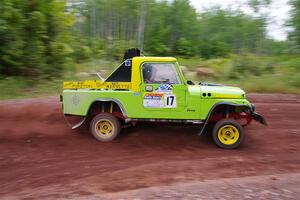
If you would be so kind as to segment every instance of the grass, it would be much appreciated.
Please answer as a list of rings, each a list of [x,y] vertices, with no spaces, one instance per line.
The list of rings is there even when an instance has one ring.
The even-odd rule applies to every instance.
[[[8,77],[10,78],[5,78],[0,80],[0,86],[1,94],[0,99],[16,99],[27,98],[31,98],[49,95],[53,95],[58,94],[61,89],[62,84],[62,80],[42,81],[43,80],[35,81],[27,80],[23,78],[19,77]]]
[[[251,54],[239,56],[234,55],[228,58],[221,58],[205,60],[197,57],[191,58],[178,58],[178,62],[182,65],[187,67],[189,72],[187,78],[196,82],[212,82],[241,87],[243,89],[248,92],[269,93],[289,93],[300,94],[300,58],[291,56],[273,57],[258,57]],[[93,79],[97,79],[95,72],[101,72],[102,77],[107,77],[121,63],[116,61],[98,60],[93,60],[88,62],[79,64],[74,64],[71,69],[65,72],[63,77],[51,80],[28,80],[21,77],[0,77],[0,99],[10,99],[31,98],[50,95],[57,95],[61,92],[63,81],[72,81]],[[210,68],[214,70],[214,75],[203,77],[196,76],[195,70],[199,67],[206,68]]]
[[[77,81],[98,79],[94,72],[100,72],[103,77],[107,77],[114,69],[118,67],[119,63],[115,61],[99,60],[94,60],[88,62],[79,64],[75,64],[71,67],[72,69],[65,72],[63,77],[50,80],[46,80],[38,79],[34,80],[26,79],[23,77],[0,77],[0,100],[11,99],[15,99],[32,98],[45,96],[50,95],[58,95],[62,90],[62,86],[64,81]]]

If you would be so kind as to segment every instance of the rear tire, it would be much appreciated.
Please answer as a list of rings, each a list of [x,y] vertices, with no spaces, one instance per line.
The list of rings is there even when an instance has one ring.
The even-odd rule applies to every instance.
[[[106,113],[102,113],[97,115],[92,119],[92,120],[90,124],[90,130],[94,137],[98,140],[104,142],[108,142],[113,140],[117,137],[119,133],[121,128],[119,120],[114,116],[110,114]]]
[[[225,149],[233,149],[239,147],[243,140],[244,136],[244,131],[241,125],[234,120],[232,119],[223,119],[219,121],[214,125],[212,136],[213,136],[213,140],[217,146],[218,146]]]

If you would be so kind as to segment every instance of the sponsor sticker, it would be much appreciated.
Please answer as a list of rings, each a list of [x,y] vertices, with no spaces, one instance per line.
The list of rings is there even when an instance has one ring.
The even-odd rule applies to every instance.
[[[143,103],[144,105],[144,107],[153,108],[163,108],[164,106],[163,97],[163,93],[146,93],[144,97]]]
[[[163,84],[159,85],[155,91],[158,92],[168,92],[172,91],[172,85],[170,84]]]
[[[125,60],[125,65],[126,67],[130,67],[131,65],[131,60]]]
[[[156,93],[146,93],[144,96],[143,103],[144,107],[149,108],[176,108],[177,106],[176,97],[174,94]]]

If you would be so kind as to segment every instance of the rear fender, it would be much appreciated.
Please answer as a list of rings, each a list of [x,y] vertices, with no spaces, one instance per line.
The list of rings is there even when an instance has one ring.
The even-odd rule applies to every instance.
[[[78,123],[73,126],[72,125],[72,129],[75,129],[79,127],[87,120],[88,116],[90,113],[92,107],[95,103],[102,102],[112,102],[116,104],[120,109],[122,114],[118,114],[121,115],[116,117],[118,117],[122,116],[122,118],[126,118],[127,116],[126,112],[123,105],[122,104],[119,100],[111,98],[99,98],[95,100],[90,104],[90,105],[88,109],[85,117]]]
[[[95,100],[94,100],[89,107],[89,109],[87,111],[86,115],[88,115],[93,105],[94,104],[98,102],[113,102],[118,105],[120,109],[122,114],[124,117],[125,119],[127,116],[126,111],[124,107],[120,101],[116,99],[112,98],[99,98]]]

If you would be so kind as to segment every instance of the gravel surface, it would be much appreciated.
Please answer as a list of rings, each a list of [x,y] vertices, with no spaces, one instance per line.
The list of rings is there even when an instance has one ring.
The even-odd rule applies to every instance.
[[[257,111],[267,118],[269,126],[265,127],[255,122],[246,128],[245,139],[241,147],[235,150],[224,150],[216,147],[210,139],[209,134],[198,136],[199,127],[181,126],[167,126],[160,124],[139,124],[135,127],[124,129],[119,137],[115,141],[108,143],[101,143],[95,140],[85,127],[72,131],[65,121],[61,111],[61,106],[57,97],[51,97],[27,100],[9,101],[0,101],[0,199],[59,199],[86,198],[123,199],[251,199],[295,199],[299,198],[300,148],[300,97],[295,95],[273,94],[248,94],[249,99],[256,104]]]

